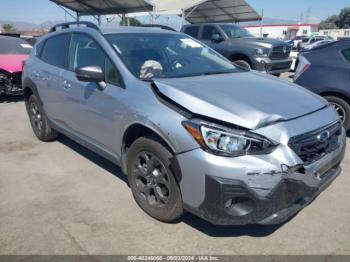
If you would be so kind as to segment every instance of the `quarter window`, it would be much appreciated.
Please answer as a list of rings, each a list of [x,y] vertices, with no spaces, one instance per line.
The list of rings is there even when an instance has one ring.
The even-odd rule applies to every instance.
[[[116,69],[116,68],[112,63],[109,58],[106,58],[105,69],[105,76],[106,82],[107,82],[113,85],[120,86],[121,86],[121,78],[119,73]]]
[[[69,48],[70,38],[70,34],[60,34],[62,35],[55,36],[46,40],[44,48],[41,55],[42,60],[47,63],[61,68],[66,68],[67,63],[66,61]]]

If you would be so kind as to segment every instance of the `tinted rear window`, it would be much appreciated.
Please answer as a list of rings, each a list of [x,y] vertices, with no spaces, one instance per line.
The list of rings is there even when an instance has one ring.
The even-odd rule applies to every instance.
[[[185,28],[184,33],[191,36],[195,38],[198,38],[199,28],[198,26],[193,26]]]
[[[49,64],[62,68],[66,68],[67,66],[67,57],[69,48],[70,40],[70,35],[68,34],[64,34],[56,36],[55,36],[46,40],[41,56],[42,60]]]

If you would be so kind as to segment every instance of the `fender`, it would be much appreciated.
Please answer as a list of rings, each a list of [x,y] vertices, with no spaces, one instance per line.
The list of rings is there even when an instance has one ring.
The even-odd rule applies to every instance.
[[[37,97],[41,106],[43,106],[44,105],[41,99],[35,83],[30,79],[27,77],[24,79],[23,79],[22,83],[24,95],[24,97],[28,90],[28,89]]]

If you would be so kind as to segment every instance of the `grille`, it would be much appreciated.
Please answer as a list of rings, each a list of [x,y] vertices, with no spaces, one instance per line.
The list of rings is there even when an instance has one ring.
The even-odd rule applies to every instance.
[[[289,46],[277,46],[273,48],[270,54],[270,59],[275,60],[281,59],[285,59],[289,58],[291,50],[291,47]]]
[[[305,164],[310,164],[320,159],[325,155],[335,150],[339,147],[338,138],[341,134],[342,126],[340,122],[338,122],[327,127],[316,130],[309,133],[294,137],[289,141],[289,145],[299,157],[303,160]],[[322,138],[322,134],[328,134]]]

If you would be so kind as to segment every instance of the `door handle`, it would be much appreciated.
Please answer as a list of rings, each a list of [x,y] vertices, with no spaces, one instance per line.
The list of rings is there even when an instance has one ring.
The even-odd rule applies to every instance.
[[[68,89],[72,88],[71,87],[71,83],[69,81],[65,80],[64,82],[63,80],[63,88]]]

